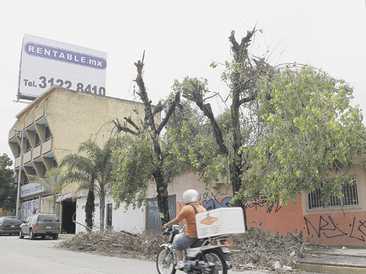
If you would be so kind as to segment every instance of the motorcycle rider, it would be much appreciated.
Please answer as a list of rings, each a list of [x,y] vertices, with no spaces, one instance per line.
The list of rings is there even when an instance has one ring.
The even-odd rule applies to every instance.
[[[206,210],[200,203],[201,198],[199,192],[193,189],[187,189],[183,194],[183,200],[184,204],[185,204],[176,217],[167,223],[163,225],[163,228],[176,224],[181,223],[183,220],[185,223],[185,227],[184,232],[177,235],[174,239],[173,245],[176,251],[177,263],[176,269],[182,269],[184,266],[183,255],[183,251],[191,246],[197,238],[196,221],[194,216],[198,213],[205,212]]]

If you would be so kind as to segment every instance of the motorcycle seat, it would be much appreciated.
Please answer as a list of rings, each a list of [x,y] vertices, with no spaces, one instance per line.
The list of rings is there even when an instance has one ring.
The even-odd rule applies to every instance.
[[[203,243],[205,240],[206,239],[197,239],[192,243],[191,248],[200,247]]]

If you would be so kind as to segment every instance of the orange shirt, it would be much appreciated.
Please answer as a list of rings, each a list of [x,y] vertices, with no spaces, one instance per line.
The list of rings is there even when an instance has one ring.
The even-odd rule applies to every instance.
[[[196,238],[197,236],[196,224],[195,215],[196,214],[194,210],[193,205],[196,209],[197,213],[204,212],[207,210],[202,206],[198,204],[194,204],[192,205],[185,205],[178,214],[176,218],[179,222],[183,221],[184,220],[186,224],[185,229],[185,235],[190,236],[188,237]]]

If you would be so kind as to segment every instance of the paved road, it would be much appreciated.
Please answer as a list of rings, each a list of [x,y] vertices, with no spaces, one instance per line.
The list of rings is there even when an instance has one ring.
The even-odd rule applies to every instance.
[[[125,259],[80,253],[60,249],[53,246],[59,241],[47,240],[36,240],[32,241],[27,239],[21,240],[15,237],[0,236],[0,273],[3,274],[156,274],[155,267],[153,262],[130,259]],[[256,272],[251,271],[247,272],[239,272],[242,274],[262,274],[262,272]],[[234,274],[236,272],[230,272],[230,274]]]

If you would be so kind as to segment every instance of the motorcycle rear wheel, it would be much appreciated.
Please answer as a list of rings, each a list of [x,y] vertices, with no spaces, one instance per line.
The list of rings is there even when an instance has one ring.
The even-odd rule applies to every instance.
[[[167,247],[162,247],[158,253],[156,259],[156,264],[157,270],[159,274],[174,274],[176,273],[174,255],[173,251]]]
[[[202,259],[206,262],[215,264],[215,268],[214,269],[210,274],[227,274],[228,272],[228,268],[224,259],[222,255],[218,251],[214,250],[208,250],[210,251],[206,251],[202,256]]]

